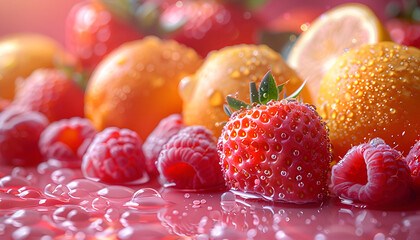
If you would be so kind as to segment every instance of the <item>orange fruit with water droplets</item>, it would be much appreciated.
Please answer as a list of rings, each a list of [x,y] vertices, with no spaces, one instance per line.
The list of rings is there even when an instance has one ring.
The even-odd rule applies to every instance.
[[[194,75],[190,75],[182,80],[179,87],[180,93],[183,100],[183,120],[186,125],[202,125],[211,130],[215,136],[220,136],[223,125],[229,118],[223,110],[223,105],[225,102],[226,96],[231,95],[240,100],[246,102],[250,102],[249,83],[254,81],[258,85],[265,74],[266,74],[270,69],[278,85],[287,82],[285,89],[289,96],[304,83],[291,68],[287,66],[281,55],[268,47],[264,45],[247,45],[243,44],[224,48],[210,53],[201,67]],[[305,86],[300,96],[305,103],[312,103],[312,99],[308,90]]]
[[[11,100],[14,98],[16,89],[15,88],[17,79],[23,79],[27,77],[35,70],[39,68],[52,68],[61,65],[68,65],[75,64],[74,60],[55,40],[43,35],[31,33],[21,33],[19,34],[12,34],[0,38],[0,98]]]
[[[376,44],[367,44],[350,50],[339,58],[327,73],[322,81],[318,100],[321,105],[319,113],[325,119],[330,130],[330,137],[336,159],[342,157],[351,147],[378,137],[383,139],[386,143],[405,154],[409,152],[410,148],[420,136],[420,111],[418,110],[420,101],[420,50],[416,48],[403,46],[392,42],[381,42]]]
[[[337,58],[344,53],[345,50],[368,43],[372,44],[381,41],[391,40],[389,35],[384,27],[373,11],[363,4],[353,3],[346,3],[333,8],[321,15],[312,22],[308,30],[302,33],[292,48],[287,60],[288,64],[295,70],[301,78],[307,80],[307,84],[315,100],[317,99],[321,80],[326,72],[334,63]]]
[[[177,90],[179,82],[182,78],[195,72],[202,63],[202,58],[192,49],[171,40],[164,41],[154,37],[147,37],[141,40],[125,43],[108,55],[105,59],[101,61],[89,80],[85,95],[85,114],[93,123],[98,130],[113,126],[121,128],[127,128],[137,132],[144,141],[150,132],[157,126],[160,120],[173,113],[181,113],[182,102]]]

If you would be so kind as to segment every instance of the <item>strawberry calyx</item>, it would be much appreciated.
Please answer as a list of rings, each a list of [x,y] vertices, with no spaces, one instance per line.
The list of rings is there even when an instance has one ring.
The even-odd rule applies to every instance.
[[[268,71],[263,78],[258,89],[255,82],[250,82],[250,105],[229,95],[226,98],[227,104],[222,105],[225,112],[229,117],[233,115],[231,109],[236,110],[245,109],[249,109],[257,105],[265,105],[271,101],[276,101],[280,100],[280,94],[287,82],[277,86],[271,71]],[[305,85],[306,81],[294,92],[288,96],[284,93],[283,99],[287,101],[288,100],[296,100]]]

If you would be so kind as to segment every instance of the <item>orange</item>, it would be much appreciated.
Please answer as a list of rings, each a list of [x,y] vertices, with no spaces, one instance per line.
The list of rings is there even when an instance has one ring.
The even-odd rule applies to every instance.
[[[256,82],[258,86],[265,74],[270,70],[278,84],[288,81],[284,89],[289,95],[301,86],[303,82],[292,69],[287,66],[281,55],[268,47],[264,45],[238,45],[236,46],[226,47],[220,50],[212,52],[206,59],[201,68],[194,74],[182,80],[180,86],[180,93],[183,100],[183,118],[186,125],[202,125],[212,131],[215,136],[221,135],[222,124],[229,119],[223,109],[223,104],[226,103],[226,96],[232,95],[236,98],[245,102],[250,102],[249,87],[249,82]],[[304,102],[313,103],[308,89],[304,88],[301,96]]]
[[[43,35],[28,33],[24,33],[20,34],[13,34],[0,38],[0,98],[12,100],[14,98],[15,92],[16,79],[28,77],[35,69],[42,68],[52,68],[70,60],[69,56],[59,44],[55,40]]]
[[[319,98],[319,103],[322,105],[319,110],[320,115],[326,120],[333,149],[337,158],[342,157],[351,147],[378,137],[382,138],[390,146],[402,151],[404,155],[408,153],[410,148],[420,137],[420,113],[419,109],[420,97],[420,50],[413,47],[407,47],[391,42],[383,42],[375,44],[368,44],[355,48],[338,58],[336,62],[326,74],[321,84]]]
[[[308,30],[302,33],[291,50],[287,60],[288,64],[295,70],[301,78],[308,81],[308,86],[315,100],[317,100],[320,83],[326,71],[334,64],[335,60],[347,50],[361,45],[367,43],[371,44],[390,39],[386,30],[374,13],[365,5],[352,3],[337,6],[324,13],[312,22]]]
[[[192,49],[173,41],[164,41],[154,37],[148,37],[141,40],[126,43],[117,48],[101,61],[93,73],[88,83],[85,95],[85,116],[92,120],[97,129],[101,130],[107,127],[113,126],[121,128],[126,128],[136,131],[144,141],[161,119],[173,113],[181,113],[182,102],[177,90],[179,82],[182,78],[195,72],[202,63],[202,58]]]

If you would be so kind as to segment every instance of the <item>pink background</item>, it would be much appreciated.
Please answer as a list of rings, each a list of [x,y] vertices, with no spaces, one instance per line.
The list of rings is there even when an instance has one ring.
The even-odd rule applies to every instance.
[[[84,0],[0,0],[0,37],[9,33],[24,32],[35,32],[44,34],[54,38],[64,45],[64,33],[65,19],[71,7],[75,4]],[[373,9],[382,20],[385,16],[385,7],[390,0],[377,0],[355,1],[337,0],[339,1],[325,0],[271,0],[267,7],[264,8],[264,18],[269,19],[286,12],[290,7],[320,7],[324,9],[328,9],[340,3],[349,2],[359,2],[364,3]]]

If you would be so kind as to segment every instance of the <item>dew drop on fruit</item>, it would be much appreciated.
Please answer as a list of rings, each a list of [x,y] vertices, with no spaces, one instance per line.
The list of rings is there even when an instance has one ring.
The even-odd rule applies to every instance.
[[[216,107],[220,106],[222,105],[224,101],[223,100],[223,96],[221,92],[217,90],[212,89],[209,93],[209,102],[211,106]]]
[[[226,192],[221,195],[221,203],[220,203],[223,210],[227,212],[231,212],[235,210],[237,206],[236,201],[236,197],[234,193],[230,192]]]
[[[134,208],[147,209],[160,209],[165,207],[169,205],[170,203],[164,199],[162,197],[159,192],[152,188],[143,188],[134,193],[130,201],[124,204],[127,206]]]

